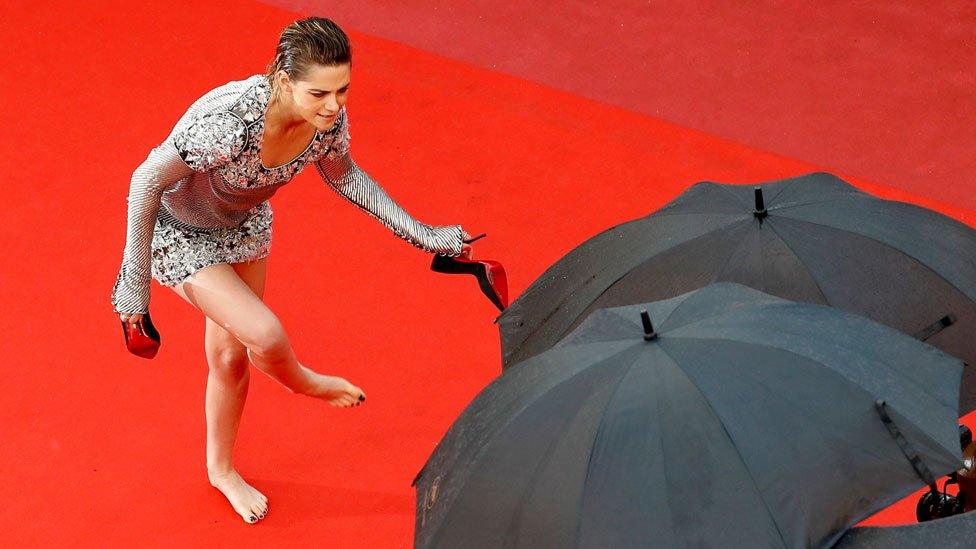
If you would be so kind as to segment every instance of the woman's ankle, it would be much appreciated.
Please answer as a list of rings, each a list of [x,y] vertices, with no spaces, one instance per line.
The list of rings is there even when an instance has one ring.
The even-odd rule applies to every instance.
[[[208,476],[211,477],[216,477],[225,476],[234,472],[235,472],[235,468],[231,462],[216,462],[212,465],[208,462],[206,467]]]
[[[294,394],[311,395],[317,386],[316,380],[319,374],[298,363],[298,373],[296,379],[292,380],[290,384],[284,384],[286,388]]]

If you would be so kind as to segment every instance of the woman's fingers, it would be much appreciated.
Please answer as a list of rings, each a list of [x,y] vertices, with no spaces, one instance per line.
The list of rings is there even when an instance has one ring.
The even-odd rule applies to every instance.
[[[120,319],[124,322],[134,323],[138,323],[142,318],[142,313],[120,313]]]

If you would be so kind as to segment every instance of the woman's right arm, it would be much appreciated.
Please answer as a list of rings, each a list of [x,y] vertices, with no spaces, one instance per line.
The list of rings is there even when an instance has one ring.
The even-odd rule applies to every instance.
[[[232,160],[242,152],[247,140],[246,126],[241,119],[226,112],[218,110],[198,116],[189,124],[174,131],[173,136],[151,151],[147,158],[133,173],[129,189],[126,243],[121,267],[112,294],[112,303],[116,313],[148,313],[151,272],[151,246],[154,227],[163,191],[194,172],[205,172]]]
[[[129,186],[126,240],[121,267],[112,292],[112,303],[116,313],[146,313],[148,309],[150,285],[151,241],[162,192],[180,180],[191,174],[193,170],[181,157],[173,143],[168,139],[150,152],[147,158],[133,173]]]

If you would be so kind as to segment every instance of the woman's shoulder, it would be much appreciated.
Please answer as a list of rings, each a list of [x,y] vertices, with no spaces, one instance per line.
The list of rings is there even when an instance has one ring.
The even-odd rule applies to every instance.
[[[196,170],[202,171],[231,160],[241,153],[249,141],[248,126],[263,109],[258,88],[262,88],[263,75],[255,75],[246,79],[229,82],[211,90],[195,102],[175,126],[170,137],[184,161]]]
[[[234,105],[244,95],[249,91],[260,85],[264,80],[264,76],[259,74],[251,76],[241,80],[233,80],[218,86],[208,91],[190,105],[188,111],[194,111],[224,109],[228,109]]]
[[[174,134],[185,129],[200,119],[209,115],[228,113],[238,116],[246,123],[253,121],[253,115],[257,102],[254,96],[261,95],[256,99],[264,99],[264,76],[259,74],[240,80],[231,81],[218,86],[208,91],[193,102],[177,122],[174,128]]]

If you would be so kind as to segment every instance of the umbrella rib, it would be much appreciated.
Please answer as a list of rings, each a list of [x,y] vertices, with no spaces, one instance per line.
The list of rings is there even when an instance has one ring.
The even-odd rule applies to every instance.
[[[619,379],[616,382],[610,396],[607,401],[600,415],[601,419],[600,425],[597,429],[591,442],[589,451],[587,457],[587,462],[582,481],[583,487],[583,492],[580,498],[579,507],[576,514],[577,517],[581,517],[583,512],[583,504],[585,500],[585,490],[589,479],[590,469],[595,448],[596,442],[599,438],[603,425],[603,418],[618,392],[624,379],[637,362],[640,356],[638,353],[630,365],[622,369]],[[576,526],[576,533],[575,537],[577,549],[579,548],[580,534],[580,521],[578,520]]]
[[[827,446],[832,446],[834,441],[844,439],[836,439],[823,432],[815,422],[811,421],[807,414],[790,400],[781,398],[760,380],[755,380],[758,384],[766,389],[768,393],[798,412],[800,416],[806,420],[807,425],[811,427],[824,442]],[[874,505],[855,517],[852,523],[856,524],[896,501],[900,500],[915,490],[915,487],[904,490],[886,498],[881,499]],[[873,451],[869,446],[862,450],[868,455],[876,459],[893,463],[903,466],[906,462],[905,457],[900,455],[895,459],[885,453]],[[876,399],[879,397],[841,373],[831,368],[827,368],[833,373],[850,381],[860,391],[872,399]],[[946,450],[933,436],[929,435],[907,416],[901,416],[931,440],[936,441],[936,446],[941,449]],[[711,340],[729,341],[736,343],[745,343],[751,345],[759,344],[721,338],[680,337],[680,339]],[[691,378],[686,375],[691,383],[702,396],[703,400],[717,417],[717,414],[709,401],[704,396]],[[793,355],[809,360],[815,359],[805,356],[787,349],[770,345],[773,347]],[[734,442],[726,429],[725,431],[734,447]],[[843,472],[843,467],[835,467],[836,470]],[[721,426],[725,430],[724,422],[718,421]],[[913,472],[914,476],[918,476],[917,472]],[[684,370],[679,369],[684,375]],[[955,411],[951,407],[949,411]]]
[[[590,282],[608,270],[613,265],[613,261],[608,261],[607,266],[596,273],[587,279],[555,304],[551,311],[542,318],[525,337],[521,344],[523,346],[571,299],[576,296],[578,292],[583,290]],[[726,224],[684,241],[675,244],[663,250],[658,251],[655,256],[680,246],[707,236],[715,232],[728,229],[728,224]],[[601,291],[594,300],[605,294],[610,288],[631,272],[638,267],[651,258],[644,258],[641,262],[622,273],[617,277]],[[561,339],[567,335],[571,329],[572,322],[570,322],[568,327],[560,332],[558,338]],[[577,317],[573,319],[574,322],[579,315],[577,313]]]
[[[913,380],[906,378],[899,370],[892,368],[887,368],[886,370],[895,374],[900,378],[906,379],[914,386],[918,386],[925,395],[954,414],[957,411],[952,406],[948,406],[934,395],[929,392],[925,386],[919,385]],[[707,341],[726,341],[736,343],[754,344],[747,341],[718,337],[686,336],[670,336],[674,339],[698,340]],[[828,366],[829,370],[846,379],[869,394],[879,398],[884,395],[873,395],[873,393],[853,379],[841,372]],[[799,353],[793,350],[770,343],[764,345],[809,360],[817,361],[817,359]],[[927,431],[906,415],[902,414],[903,417],[923,434]],[[936,441],[939,447],[945,450],[943,446]],[[877,359],[870,362],[878,363]]]
[[[954,410],[952,403],[946,403],[937,396],[928,390],[928,386],[919,384],[914,380],[895,368],[887,368],[887,370],[897,375],[901,380],[918,386],[922,392],[934,401],[950,410]],[[726,341],[744,343],[750,343],[745,341],[720,337],[684,336],[670,336],[674,338]],[[792,350],[772,343],[764,344],[764,345],[784,351],[805,358],[812,360],[816,360],[815,358],[800,354]],[[789,335],[797,335],[812,339],[814,337],[808,332],[799,333],[790,331]],[[798,305],[794,303],[785,303],[778,306],[787,307]],[[858,355],[875,363],[880,362],[864,355]],[[841,347],[855,353],[857,349],[850,347]],[[830,345],[830,342],[825,340],[821,341],[817,341],[823,344]],[[697,322],[704,322],[710,319],[704,319]],[[784,332],[783,327],[778,330]],[[838,370],[830,369],[835,372]],[[890,329],[894,328],[886,327]]]
[[[567,429],[571,428],[571,420],[565,423],[559,430],[559,436],[553,438],[547,446],[544,454],[536,464],[530,477],[523,487],[518,498],[518,502],[511,516],[516,517],[524,506],[526,495],[534,489],[540,473],[552,458],[553,450]],[[612,401],[613,397],[624,378],[637,361],[639,355],[635,355],[631,364],[625,368],[622,368],[617,381],[604,409],[604,413]],[[510,521],[505,536],[507,541],[515,521]],[[584,373],[589,369],[585,368],[563,382],[564,383]],[[589,465],[589,460],[583,481],[584,487],[588,475]],[[580,414],[582,406],[576,409],[574,418]],[[542,393],[536,400],[536,402],[547,393]],[[594,445],[598,434],[598,429],[594,436]],[[592,455],[592,445],[591,443],[590,458]],[[621,352],[626,352],[629,348],[625,348]],[[583,499],[581,495],[581,504]]]
[[[875,242],[889,249],[899,253],[909,258],[918,264],[924,269],[934,274],[965,296],[976,301],[976,296],[970,296],[968,292],[960,288],[954,283],[932,268],[921,260],[905,251],[895,247],[890,244],[872,236],[852,230],[800,218],[790,217],[792,220],[813,225],[824,227],[835,230],[849,232]]]
[[[731,197],[737,202],[743,205],[747,212],[752,205],[748,201],[744,201],[739,198],[736,194],[732,192],[731,187],[734,185],[728,184],[716,184],[718,188]]]
[[[746,463],[738,446],[718,414],[710,402],[692,378],[685,373],[683,369],[677,366],[675,359],[668,353],[664,346],[659,346],[660,350],[675,364],[677,370],[688,382],[693,387],[709,410],[724,433],[730,444],[734,449],[739,461],[742,465],[743,469],[750,479],[758,497],[763,504],[784,546],[788,547],[790,545],[782,531],[763,494],[759,489],[755,479],[749,467]]]
[[[716,271],[714,276],[710,282],[715,283],[731,262],[735,256],[737,251],[745,244],[745,239],[743,239],[735,246],[731,248],[727,257],[721,268]],[[685,304],[687,299],[672,311],[672,316],[676,310]]]
[[[787,249],[791,251],[796,259],[804,268],[809,275],[822,299],[824,304],[830,304],[819,282],[814,275],[813,271],[809,267],[796,251],[792,249],[787,240],[783,238],[783,236],[775,227],[773,223],[769,223],[770,229],[776,234]]]
[[[665,482],[665,497],[668,504],[667,508],[671,510],[671,499],[670,490],[667,489],[668,480],[667,471],[667,454],[663,439],[663,435],[664,431],[661,420],[661,400],[660,395],[661,385],[655,385],[654,390],[659,394],[655,398],[655,409],[657,413],[655,415],[658,421],[658,430],[660,434],[658,437],[658,444],[660,449],[663,462],[661,469]],[[665,354],[673,364],[674,360],[667,352],[664,348],[660,348],[660,351]],[[668,516],[673,532],[674,528],[674,524],[673,517],[670,512]]]
[[[493,429],[479,435],[485,440],[475,451],[466,453],[460,451],[456,460],[467,459],[470,464],[478,464],[488,449],[501,433],[513,423],[519,415],[531,406],[533,402],[547,394],[560,384],[569,382],[579,376],[585,374],[588,368],[581,369],[540,392],[533,397],[532,401],[527,402],[513,410],[504,417],[504,423],[495,424]],[[481,391],[462,413],[462,417],[466,414],[469,408],[486,397],[485,392],[489,390],[500,392],[502,391],[497,384],[507,382],[513,379],[513,374],[509,373],[497,379]],[[442,446],[447,447],[446,442],[449,437],[456,435],[455,427],[461,418],[459,417],[437,445],[428,461],[423,468],[422,473],[438,453],[442,451]],[[441,535],[441,529],[451,515],[450,508],[444,515],[436,530],[430,535],[434,546]],[[627,351],[632,346],[621,346],[620,349],[603,358],[601,362],[610,360],[618,355]],[[451,482],[456,483],[463,488],[470,475],[451,478]],[[460,489],[450,501],[441,500],[440,505],[451,504],[458,496]],[[421,477],[419,473],[415,482]]]

